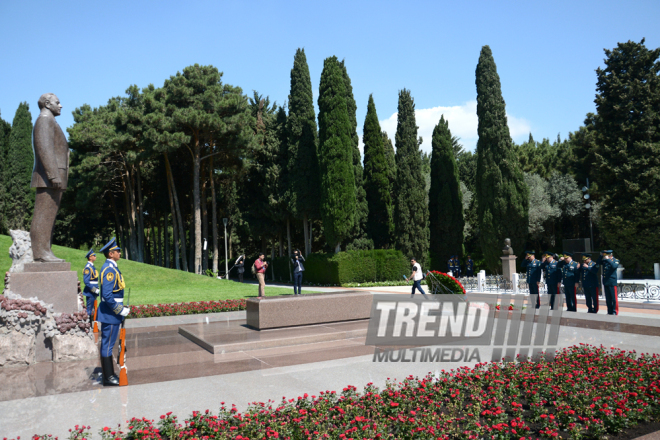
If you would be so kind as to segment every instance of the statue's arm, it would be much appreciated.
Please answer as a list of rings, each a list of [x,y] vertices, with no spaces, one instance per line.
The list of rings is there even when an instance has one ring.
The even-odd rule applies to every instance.
[[[59,171],[57,161],[55,154],[54,137],[54,120],[52,121],[48,118],[44,118],[35,126],[34,135],[35,154],[41,163],[46,173],[47,177],[54,187],[58,187],[60,183]]]

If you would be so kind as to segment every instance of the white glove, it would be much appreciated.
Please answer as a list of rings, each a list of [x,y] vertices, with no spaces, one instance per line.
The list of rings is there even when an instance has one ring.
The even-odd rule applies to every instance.
[[[125,306],[120,313],[121,316],[126,317],[130,312],[130,307]]]
[[[94,294],[98,294],[99,291],[98,288],[92,288],[92,293]]]

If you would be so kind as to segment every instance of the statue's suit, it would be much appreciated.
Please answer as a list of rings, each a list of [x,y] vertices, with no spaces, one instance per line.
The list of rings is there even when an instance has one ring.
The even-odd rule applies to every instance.
[[[36,188],[35,208],[30,232],[32,245],[34,261],[63,261],[52,254],[51,248],[53,231],[63,192],[67,188],[69,164],[69,148],[63,132],[54,116],[41,114],[36,121],[33,133],[34,155],[35,160],[32,178],[31,187]],[[54,188],[52,180],[59,177],[61,183],[59,188]]]

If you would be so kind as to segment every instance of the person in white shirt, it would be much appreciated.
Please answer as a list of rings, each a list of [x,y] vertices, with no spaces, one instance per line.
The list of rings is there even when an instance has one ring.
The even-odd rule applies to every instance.
[[[412,273],[409,279],[413,281],[412,292],[411,294],[414,295],[417,288],[423,296],[425,293],[421,286],[421,281],[423,277],[422,272],[421,266],[414,258],[411,259],[412,269]]]

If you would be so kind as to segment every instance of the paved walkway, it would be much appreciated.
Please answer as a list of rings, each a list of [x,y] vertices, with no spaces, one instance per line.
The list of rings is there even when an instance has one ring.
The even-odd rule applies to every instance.
[[[146,417],[155,419],[171,410],[183,420],[194,410],[218,410],[222,401],[243,411],[251,402],[272,400],[279,402],[283,396],[294,398],[305,393],[312,395],[328,390],[340,390],[350,384],[361,388],[371,381],[381,388],[389,378],[401,379],[409,375],[419,376],[490,360],[491,347],[480,347],[480,359],[470,363],[374,362],[374,347],[365,345],[363,336],[338,340],[214,355],[181,336],[178,330],[180,325],[204,324],[240,326],[245,318],[245,311],[127,320],[129,371],[130,387],[104,388],[91,378],[98,372],[98,360],[58,364],[44,363],[31,367],[0,370],[0,438],[30,437],[35,434],[49,433],[66,439],[69,429],[78,424],[90,425],[96,439],[98,430],[106,426],[116,426],[132,417]],[[559,337],[559,347],[565,347],[581,343],[616,347],[639,352],[660,353],[660,310],[622,307],[620,316],[588,315],[583,305],[576,314],[565,314]],[[376,293],[409,293],[408,286],[376,289],[364,289]],[[323,291],[356,290],[323,287]],[[309,287],[315,292],[321,288]]]

